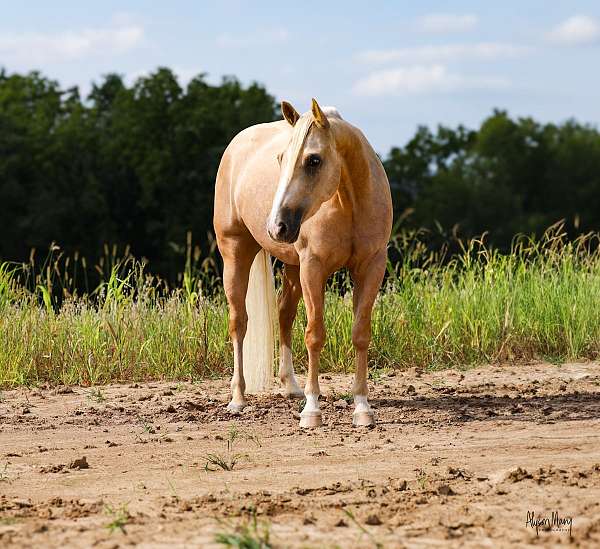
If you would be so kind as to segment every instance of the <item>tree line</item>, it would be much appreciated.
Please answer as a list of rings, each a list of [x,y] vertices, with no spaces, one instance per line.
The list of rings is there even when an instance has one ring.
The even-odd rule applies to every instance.
[[[218,85],[210,85],[201,74],[182,87],[171,70],[162,68],[128,85],[118,74],[105,75],[84,98],[77,88],[63,89],[57,82],[35,72],[24,75],[0,72],[0,261],[27,261],[32,248],[45,251],[53,241],[70,254],[76,250],[94,261],[105,245],[129,246],[134,256],[147,258],[152,271],[172,280],[183,268],[187,232],[205,254],[210,242],[214,180],[220,157],[233,136],[248,125],[280,119],[279,105],[261,84],[242,85],[236,78],[226,78]],[[541,124],[529,118],[513,119],[504,111],[495,111],[476,129],[439,127],[434,131],[421,126],[404,147],[395,147],[382,159],[392,186],[397,228],[425,228],[432,245],[451,238],[470,237],[488,231],[488,242],[506,249],[516,233],[537,234],[564,217],[571,235],[598,228],[600,224],[600,134],[595,127],[570,121],[560,124]]]

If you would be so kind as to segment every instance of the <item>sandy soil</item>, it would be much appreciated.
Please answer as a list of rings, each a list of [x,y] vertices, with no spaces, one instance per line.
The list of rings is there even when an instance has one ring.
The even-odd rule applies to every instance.
[[[214,533],[232,531],[255,514],[260,525],[269,525],[272,544],[279,547],[443,547],[559,546],[600,547],[600,365],[592,364],[545,365],[537,364],[427,373],[417,371],[399,372],[371,382],[371,395],[378,424],[372,429],[351,427],[352,406],[339,397],[351,387],[350,376],[322,376],[324,428],[303,432],[297,427],[299,403],[274,394],[249,398],[251,406],[237,417],[226,413],[227,382],[222,380],[193,384],[162,383],[114,385],[93,389],[74,387],[5,391],[0,396],[0,547],[214,547]],[[528,511],[534,519],[572,518],[572,524],[533,527],[527,524]],[[229,461],[240,454],[232,471],[206,465],[209,453]],[[239,432],[230,452],[226,449],[232,426]]]

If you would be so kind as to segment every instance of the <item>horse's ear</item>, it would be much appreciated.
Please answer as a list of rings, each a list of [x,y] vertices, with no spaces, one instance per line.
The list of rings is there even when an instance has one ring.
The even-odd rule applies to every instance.
[[[329,127],[329,122],[326,116],[322,111],[317,101],[313,97],[312,102],[312,113],[316,123],[318,127],[325,129]]]
[[[281,111],[285,120],[292,126],[295,126],[296,122],[300,117],[300,115],[291,104],[286,101],[281,101]]]

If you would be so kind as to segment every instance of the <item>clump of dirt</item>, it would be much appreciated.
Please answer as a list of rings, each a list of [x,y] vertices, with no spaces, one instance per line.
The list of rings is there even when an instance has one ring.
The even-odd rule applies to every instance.
[[[88,469],[89,465],[85,456],[82,457],[74,460],[69,464],[69,468],[72,469]]]

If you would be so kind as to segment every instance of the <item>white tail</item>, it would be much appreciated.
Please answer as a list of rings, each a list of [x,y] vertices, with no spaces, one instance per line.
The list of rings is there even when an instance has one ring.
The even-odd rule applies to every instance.
[[[274,362],[276,306],[274,277],[270,257],[265,250],[261,249],[256,256],[251,267],[246,302],[248,318],[247,329],[243,344],[243,370],[246,386],[246,392],[255,393],[268,390],[272,386]]]

